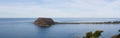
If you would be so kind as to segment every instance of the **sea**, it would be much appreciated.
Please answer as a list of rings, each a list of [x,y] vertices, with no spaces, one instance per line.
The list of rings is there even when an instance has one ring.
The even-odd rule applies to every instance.
[[[0,18],[0,38],[72,38],[81,37],[85,36],[86,32],[95,32],[97,30],[103,30],[104,32],[103,31],[100,37],[101,38],[110,38],[114,35],[119,34],[118,30],[120,29],[120,24],[58,24],[52,25],[48,27],[41,27],[38,25],[33,24],[33,22],[38,18]],[[52,18],[54,21],[59,22],[98,22],[113,21],[120,21],[120,18]]]

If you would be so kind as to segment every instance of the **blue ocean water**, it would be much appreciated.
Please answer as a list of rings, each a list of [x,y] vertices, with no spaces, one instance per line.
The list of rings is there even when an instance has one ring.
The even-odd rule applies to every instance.
[[[41,27],[33,24],[33,22],[38,18],[0,18],[0,38],[75,38],[77,36],[83,37],[84,36],[86,32],[92,31],[94,32],[96,30],[104,30],[104,32],[103,32],[101,37],[99,38],[110,38],[111,36],[119,33],[118,30],[119,28],[120,30],[120,24],[56,24],[49,27]],[[119,20],[120,22],[120,18],[54,18],[53,17],[54,21],[61,22],[84,22],[88,21],[86,22],[91,21],[100,21],[98,22],[105,21],[117,21]]]

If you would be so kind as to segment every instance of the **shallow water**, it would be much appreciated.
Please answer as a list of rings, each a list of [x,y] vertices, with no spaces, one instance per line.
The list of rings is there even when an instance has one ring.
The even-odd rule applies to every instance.
[[[92,31],[94,32],[96,30],[104,30],[104,32],[103,32],[101,37],[99,38],[110,38],[111,36],[119,33],[118,30],[119,28],[120,30],[120,24],[56,24],[49,27],[40,27],[36,25],[33,24],[33,21],[37,18],[0,18],[0,38],[75,38],[76,36],[80,36],[80,37],[84,36],[86,32]],[[54,18],[55,21],[62,22],[66,22],[79,21],[83,21],[81,22],[86,21],[113,21],[120,20],[119,18]]]

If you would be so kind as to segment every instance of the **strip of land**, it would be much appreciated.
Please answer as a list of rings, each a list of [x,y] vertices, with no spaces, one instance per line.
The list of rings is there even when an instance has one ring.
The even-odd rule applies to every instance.
[[[114,21],[112,22],[55,22],[55,24],[120,24],[120,21]]]

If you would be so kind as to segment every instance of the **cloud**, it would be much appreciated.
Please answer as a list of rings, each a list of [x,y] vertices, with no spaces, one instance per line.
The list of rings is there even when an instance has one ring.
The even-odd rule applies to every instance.
[[[120,1],[118,0],[115,1],[108,4],[102,8],[97,10],[98,13],[100,13],[98,14],[103,16],[106,17],[118,17],[119,19],[119,16],[120,12],[119,14],[120,11],[117,10],[120,10],[119,5],[120,7],[120,2],[119,4]],[[117,8],[119,9],[116,9]]]
[[[0,16],[1,17],[10,17],[8,16],[12,17],[10,16],[15,17],[57,17],[55,16],[60,17],[65,17],[70,15],[71,14],[67,14],[60,11],[56,9],[46,8],[42,7],[35,5],[37,6],[33,5],[35,6],[30,5],[32,6],[23,6],[19,5],[21,6],[0,6],[0,12],[2,16]],[[7,14],[6,15],[6,13],[7,13]]]
[[[0,2],[1,3],[0,6],[0,17],[79,17],[77,18],[84,17],[100,18],[98,17],[102,18],[100,17],[105,18],[103,17],[108,18],[118,18],[120,17],[119,13],[120,14],[119,12],[120,8],[119,10],[120,3],[119,3],[120,1],[118,0],[5,0]]]

